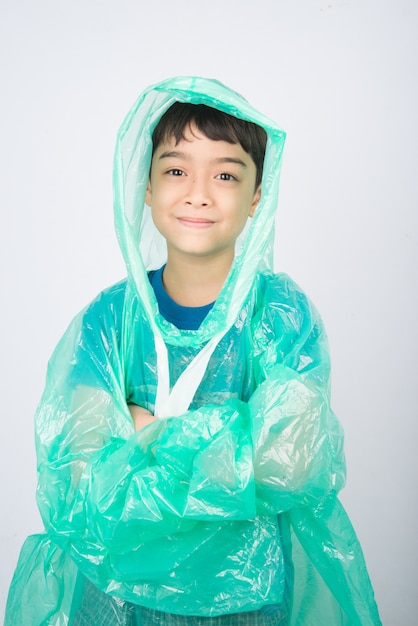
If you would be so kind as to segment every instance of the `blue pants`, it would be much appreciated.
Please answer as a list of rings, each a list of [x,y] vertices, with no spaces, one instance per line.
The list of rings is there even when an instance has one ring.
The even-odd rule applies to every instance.
[[[262,611],[252,611],[211,617],[193,616],[185,616],[166,613],[150,609],[119,600],[102,592],[89,582],[86,581],[82,602],[74,617],[71,626],[215,626],[286,626],[287,620],[285,616],[276,611],[272,615]]]

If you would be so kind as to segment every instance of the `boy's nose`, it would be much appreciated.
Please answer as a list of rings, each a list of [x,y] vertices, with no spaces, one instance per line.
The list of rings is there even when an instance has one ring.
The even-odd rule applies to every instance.
[[[189,205],[195,206],[196,208],[208,206],[210,203],[210,196],[209,191],[207,185],[204,181],[197,179],[191,180],[186,193],[185,199],[185,203]]]

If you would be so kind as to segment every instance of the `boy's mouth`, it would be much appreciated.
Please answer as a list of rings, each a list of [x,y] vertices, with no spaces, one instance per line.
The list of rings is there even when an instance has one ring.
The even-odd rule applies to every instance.
[[[185,216],[183,217],[178,217],[177,219],[182,225],[191,227],[196,228],[203,228],[208,227],[214,224],[214,221],[206,218],[198,217],[191,217]]]

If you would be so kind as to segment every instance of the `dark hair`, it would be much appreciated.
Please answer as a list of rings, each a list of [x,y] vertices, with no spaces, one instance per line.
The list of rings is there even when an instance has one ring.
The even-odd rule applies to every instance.
[[[152,134],[153,154],[160,144],[172,137],[175,137],[176,144],[184,138],[184,131],[192,122],[196,125],[200,132],[210,139],[225,141],[229,143],[239,143],[245,152],[251,156],[256,166],[256,189],[261,181],[266,146],[267,138],[267,133],[262,127],[254,123],[237,118],[217,109],[201,104],[175,102],[162,116]]]

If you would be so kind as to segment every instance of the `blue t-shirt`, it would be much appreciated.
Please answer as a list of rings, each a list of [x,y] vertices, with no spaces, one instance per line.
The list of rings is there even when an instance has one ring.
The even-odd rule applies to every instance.
[[[197,307],[188,307],[182,306],[175,302],[168,294],[165,289],[162,278],[164,267],[163,265],[160,269],[149,272],[148,276],[157,300],[160,312],[166,320],[173,324],[178,328],[184,330],[197,330],[206,316],[212,308],[214,303],[210,303],[206,305]]]

